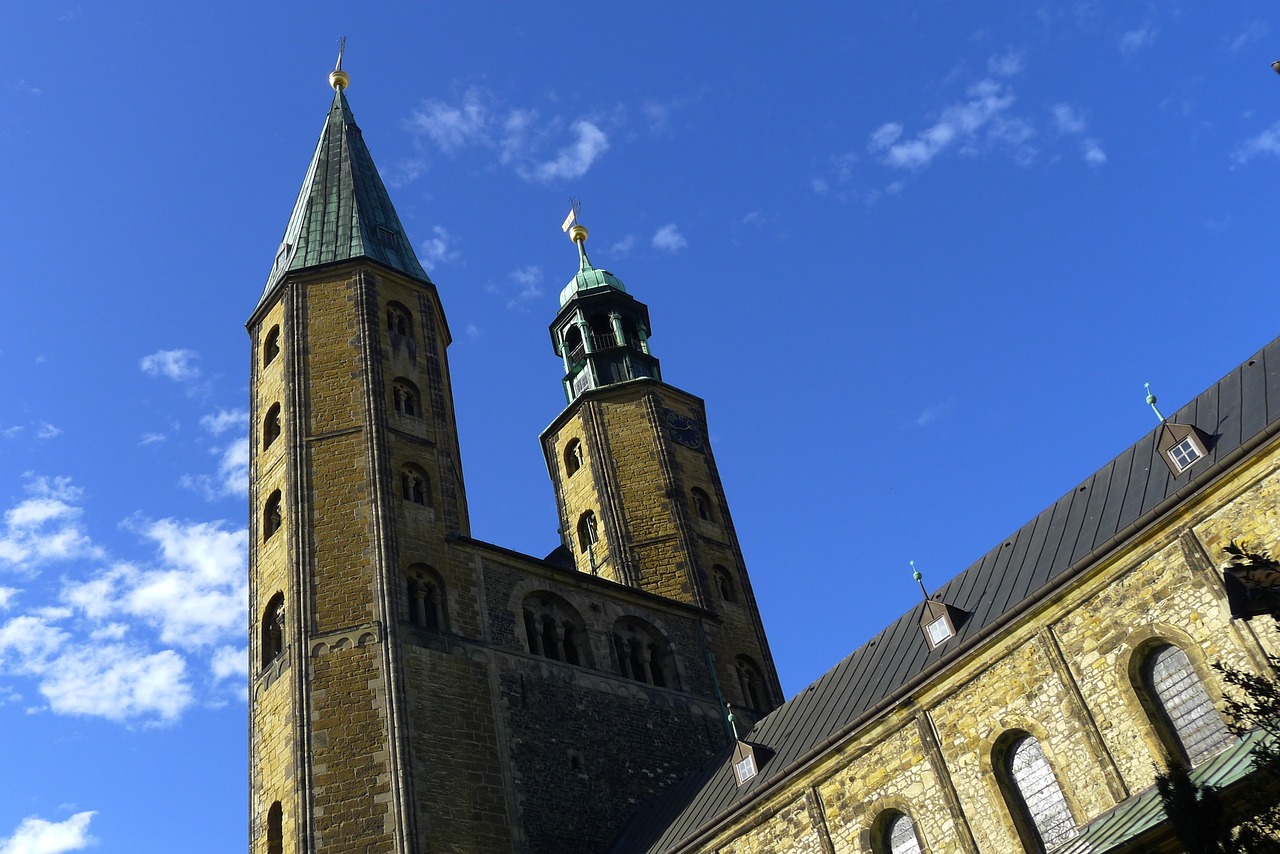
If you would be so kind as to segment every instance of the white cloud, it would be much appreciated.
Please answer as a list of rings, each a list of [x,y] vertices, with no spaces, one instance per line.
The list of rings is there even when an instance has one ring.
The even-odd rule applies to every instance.
[[[143,372],[151,376],[162,376],[175,381],[194,380],[200,376],[200,369],[193,363],[199,359],[199,354],[194,351],[186,349],[161,350],[140,359],[140,367]]]
[[[465,329],[468,338],[475,340],[483,335],[482,331],[475,323],[468,323]]]
[[[248,493],[249,461],[249,447],[247,435],[239,437],[220,449],[215,449],[220,456],[217,472],[213,475],[185,475],[180,479],[181,486],[201,493],[209,502],[227,498],[246,498]]]
[[[153,522],[135,521],[131,525],[159,550],[158,565],[142,568],[126,562],[114,565],[89,580],[64,584],[63,599],[92,619],[100,621],[119,616],[134,617],[157,629],[162,642],[185,648],[200,648],[243,636],[247,628],[247,529],[228,530],[221,523],[191,523],[165,519]]]
[[[496,153],[500,164],[510,167],[525,180],[547,182],[581,177],[609,148],[608,136],[595,120],[580,118],[567,125],[572,138],[567,144],[560,140],[567,124],[560,116],[543,119],[535,108],[503,107],[494,96],[475,87],[466,91],[457,105],[431,99],[410,115],[409,128],[447,155],[454,156],[469,148],[487,149]]]
[[[665,252],[674,253],[679,251],[687,246],[687,240],[682,236],[675,223],[670,223],[660,227],[654,235],[651,242],[653,247]]]
[[[1028,160],[1035,153],[1023,145],[1035,133],[1025,121],[1006,115],[1016,99],[1007,85],[985,78],[969,88],[965,100],[946,106],[935,123],[907,140],[901,140],[896,123],[883,124],[870,138],[868,148],[879,155],[882,163],[893,168],[916,170],[926,167],[939,155],[955,146],[967,154],[978,153],[983,145],[996,144],[1011,148],[1019,161]]]
[[[20,79],[9,84],[11,89],[25,95],[38,96],[42,94],[42,90],[30,84],[24,79]]]
[[[18,437],[24,429],[22,425],[14,425],[0,430],[0,436],[6,439],[13,439]]]
[[[629,254],[634,248],[637,242],[635,235],[628,235],[610,246],[607,251],[609,255],[624,256]]]
[[[201,426],[215,435],[220,435],[232,428],[238,428],[242,432],[248,432],[248,410],[240,409],[229,410],[221,409],[215,413],[203,416],[200,420]]]
[[[1086,138],[1082,143],[1084,158],[1087,163],[1091,165],[1101,165],[1107,161],[1107,156],[1096,139],[1090,138]]]
[[[1088,127],[1088,122],[1085,116],[1070,105],[1064,103],[1054,105],[1051,110],[1055,127],[1058,132],[1064,134],[1073,134],[1082,133]]]
[[[63,430],[48,422],[42,422],[36,429],[35,437],[39,440],[46,440],[54,438],[62,434]]]
[[[25,615],[10,620],[0,627],[0,662],[7,671],[34,677],[51,710],[58,714],[101,717],[116,721],[140,718],[169,722],[175,720],[193,700],[192,692],[185,679],[185,661],[170,649],[151,654],[141,647],[116,643],[90,644],[72,641],[69,634],[41,617]]]
[[[871,135],[868,146],[873,151],[883,150],[894,144],[901,136],[904,130],[903,125],[896,122],[889,122],[882,125],[875,131]]]
[[[1257,156],[1266,154],[1280,156],[1280,120],[1255,136],[1248,139],[1238,146],[1231,156],[1238,164],[1245,164]]]
[[[0,610],[7,610],[10,606],[12,598],[20,591],[16,588],[4,587],[0,587]]]
[[[233,677],[248,678],[248,652],[247,647],[223,646],[215,650],[210,662],[211,670],[215,679],[219,681]]]
[[[166,441],[166,435],[159,433],[144,433],[138,444],[142,446],[158,443]]]
[[[1016,75],[1022,71],[1024,67],[1023,57],[1022,53],[1011,48],[1003,54],[988,58],[988,72],[999,77],[1008,77]]]
[[[1153,45],[1159,32],[1152,23],[1148,23],[1140,28],[1123,33],[1118,42],[1120,50],[1126,54],[1131,54]]]
[[[52,822],[33,816],[25,818],[10,837],[0,840],[0,854],[61,854],[65,852],[81,850],[97,841],[89,835],[89,824],[96,811],[85,811],[74,814],[63,822]]]
[[[433,236],[420,244],[420,259],[425,269],[430,272],[440,265],[457,261],[461,257],[459,252],[450,248],[452,237],[448,231],[440,226],[434,226],[432,230]]]
[[[555,158],[538,164],[531,169],[524,170],[521,177],[529,177],[545,183],[557,179],[571,179],[580,177],[586,173],[591,166],[610,147],[606,134],[590,121],[578,120],[571,126],[577,137],[574,142],[560,149]]]
[[[4,513],[4,528],[0,532],[0,563],[22,571],[31,571],[40,565],[49,562],[100,556],[101,552],[90,540],[80,521],[82,510],[73,503],[81,499],[82,491],[72,485],[69,478],[39,478],[30,478],[26,488],[31,496]]]
[[[539,266],[529,265],[509,273],[510,278],[520,286],[520,291],[508,303],[508,307],[513,307],[517,304],[535,299],[543,294],[541,285],[543,274]]]
[[[425,135],[443,151],[451,154],[469,144],[489,143],[488,125],[490,121],[490,111],[480,90],[472,88],[466,92],[460,105],[453,106],[439,100],[431,100],[412,113],[409,124],[411,129]]]

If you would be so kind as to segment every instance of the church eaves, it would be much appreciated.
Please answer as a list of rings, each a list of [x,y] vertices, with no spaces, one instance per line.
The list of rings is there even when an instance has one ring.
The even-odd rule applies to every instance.
[[[365,258],[422,282],[430,283],[429,277],[417,259],[356,124],[341,86],[335,86],[335,96],[265,287],[259,308],[288,273],[337,262]]]

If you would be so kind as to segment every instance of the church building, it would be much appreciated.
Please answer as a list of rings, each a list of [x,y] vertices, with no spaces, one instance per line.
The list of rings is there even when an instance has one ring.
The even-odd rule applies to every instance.
[[[1152,850],[1170,837],[1151,783],[1166,754],[1189,763],[1197,780],[1247,787],[1253,737],[1233,737],[1217,708],[1223,688],[1212,662],[1267,673],[1280,636],[1267,620],[1243,621],[1252,591],[1229,590],[1220,569],[1234,540],[1260,552],[1280,548],[1280,340],[1267,346],[785,704],[712,449],[703,400],[664,382],[647,306],[588,256],[586,227],[571,221],[579,262],[549,329],[563,372],[564,410],[540,436],[563,539],[546,558],[522,554],[471,535],[447,352],[451,337],[437,288],[417,259],[346,100],[347,73],[330,75],[334,98],[261,297],[251,314],[250,629],[250,842],[252,854],[381,852],[482,854],[967,852]]]

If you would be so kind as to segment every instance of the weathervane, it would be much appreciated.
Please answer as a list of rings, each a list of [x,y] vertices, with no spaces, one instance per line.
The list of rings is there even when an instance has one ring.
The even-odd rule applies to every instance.
[[[339,50],[337,60],[334,71],[329,74],[329,83],[332,88],[340,91],[344,89],[349,85],[350,77],[342,68],[343,57],[345,50],[346,36],[341,36],[340,41]]]

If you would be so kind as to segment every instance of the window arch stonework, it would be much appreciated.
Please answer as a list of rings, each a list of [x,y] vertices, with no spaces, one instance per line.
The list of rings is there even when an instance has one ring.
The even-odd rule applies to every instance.
[[[1235,740],[1219,714],[1202,680],[1195,670],[1186,652],[1177,645],[1156,641],[1139,651],[1141,697],[1164,745],[1171,755],[1192,765],[1196,765],[1227,747]]]
[[[438,573],[430,566],[418,563],[408,567],[405,576],[409,623],[428,631],[439,633],[448,632],[448,618],[447,601],[444,584]]]
[[[898,809],[885,810],[877,819],[872,848],[876,854],[922,854],[923,850],[914,824],[908,814]]]
[[[715,523],[715,516],[713,511],[710,496],[703,490],[694,486],[691,490],[691,502],[696,517],[701,521],[709,523]]]
[[[599,542],[599,526],[595,514],[589,510],[580,515],[577,527],[577,533],[580,551],[586,553],[595,548]]]
[[[998,783],[1023,845],[1029,852],[1050,850],[1077,835],[1078,829],[1064,790],[1051,765],[1040,742],[1035,736],[1023,731],[1012,731],[1004,734],[998,739],[992,760]]]
[[[262,350],[262,363],[263,367],[270,365],[280,353],[280,329],[279,325],[274,325],[267,333],[264,339]]]
[[[392,402],[393,408],[398,414],[411,418],[423,418],[422,398],[416,385],[404,378],[396,378],[392,384]]]
[[[611,638],[618,671],[623,677],[661,687],[680,689],[679,677],[675,659],[669,644],[663,636],[654,626],[636,617],[624,617],[616,621],[613,628]]]
[[[426,471],[419,466],[409,463],[402,466],[400,470],[400,495],[405,502],[429,508],[434,506],[430,478]]]
[[[564,455],[564,465],[566,477],[572,477],[582,466],[584,462],[584,456],[582,444],[579,439],[573,438],[566,444]]]
[[[585,624],[578,612],[564,599],[548,591],[537,591],[526,596],[522,604],[522,617],[528,651],[534,655],[579,666],[591,666],[589,644]]]
[[[735,662],[735,672],[739,690],[740,700],[746,708],[758,711],[765,711],[770,708],[769,695],[761,669],[750,656],[740,655]]]
[[[261,669],[264,670],[282,654],[284,647],[284,599],[283,592],[277,592],[269,601],[263,612],[261,623],[261,641],[260,645],[261,659]]]
[[[267,540],[279,530],[283,524],[282,498],[281,491],[277,489],[271,493],[264,505],[262,521],[263,541]]]
[[[262,440],[263,450],[269,448],[282,433],[281,416],[281,405],[277,402],[269,408],[264,418],[262,432]]]
[[[737,594],[732,572],[722,564],[715,564],[712,568],[712,576],[718,596],[722,601],[732,603],[737,601]]]

